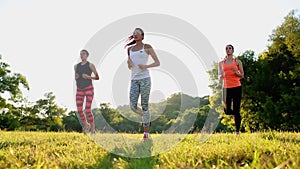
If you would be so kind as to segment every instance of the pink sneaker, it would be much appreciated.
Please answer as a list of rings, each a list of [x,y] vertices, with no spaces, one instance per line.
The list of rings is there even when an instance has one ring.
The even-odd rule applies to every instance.
[[[145,133],[144,134],[143,139],[145,139],[149,138],[149,134]]]

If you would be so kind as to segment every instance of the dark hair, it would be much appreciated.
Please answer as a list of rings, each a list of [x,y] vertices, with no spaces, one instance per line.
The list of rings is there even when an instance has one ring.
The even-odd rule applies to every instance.
[[[233,51],[234,49],[233,45],[229,44],[227,45],[226,46],[226,47],[229,46],[232,48]]]
[[[89,56],[89,52],[85,49],[82,49],[81,52],[85,52],[87,55],[88,56]]]
[[[132,40],[132,41],[126,44],[125,47],[130,46],[136,43],[136,41],[134,40],[131,39],[133,39],[133,35],[132,35],[128,37],[127,41],[128,41]],[[137,30],[141,31],[143,37],[144,35],[144,31],[140,28],[135,28],[135,30]]]

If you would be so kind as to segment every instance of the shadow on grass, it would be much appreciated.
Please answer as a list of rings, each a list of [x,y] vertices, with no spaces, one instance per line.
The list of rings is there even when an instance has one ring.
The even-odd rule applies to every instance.
[[[276,133],[274,132],[270,132],[268,133],[263,133],[261,134],[261,138],[268,140],[277,140],[282,142],[293,143],[298,144],[300,143],[300,139],[296,138],[291,138],[284,136],[276,135]]]
[[[276,138],[276,140],[278,140],[282,142],[286,142],[291,143],[300,144],[300,140],[295,138]]]
[[[0,149],[3,149],[8,147],[12,147],[27,146],[37,146],[30,141],[12,142],[14,141],[2,141],[4,142],[0,142]]]
[[[141,142],[129,147],[125,146],[120,148],[116,148],[112,151],[113,153],[108,154],[99,161],[95,167],[98,168],[105,169],[110,168],[114,168],[118,166],[121,166],[128,169],[141,169],[139,168],[148,169],[152,169],[156,165],[158,158],[158,156],[152,156],[152,153],[153,143],[152,139],[148,139],[141,141]],[[126,154],[127,156],[116,155],[118,154]]]

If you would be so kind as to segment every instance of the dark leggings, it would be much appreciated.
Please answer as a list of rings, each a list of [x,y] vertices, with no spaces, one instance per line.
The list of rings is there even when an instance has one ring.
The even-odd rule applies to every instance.
[[[236,132],[239,132],[241,123],[240,107],[241,103],[242,93],[242,87],[240,86],[232,88],[224,88],[224,93],[226,97],[225,104],[226,102],[226,108],[224,108],[224,110],[225,114],[230,115],[234,115],[235,124],[236,128]]]
[[[86,124],[86,119],[89,123],[93,123],[94,121],[94,117],[91,111],[91,106],[94,94],[94,89],[92,85],[90,85],[82,89],[78,88],[77,89],[76,96],[76,100],[77,108],[80,118],[81,122],[83,122],[83,124]],[[84,115],[83,108],[83,103],[85,98],[86,98],[85,113]]]

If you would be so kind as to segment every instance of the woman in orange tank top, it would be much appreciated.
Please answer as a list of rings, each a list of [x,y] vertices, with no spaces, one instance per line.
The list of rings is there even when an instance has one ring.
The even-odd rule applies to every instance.
[[[223,82],[223,99],[222,103],[224,108],[224,111],[226,115],[232,115],[233,118],[235,122],[236,131],[236,135],[238,135],[239,134],[241,122],[240,107],[242,95],[242,86],[240,80],[240,79],[244,77],[244,75],[243,66],[241,61],[233,57],[234,47],[230,44],[226,46],[226,54],[227,54],[224,60],[219,63],[219,72],[220,78]]]

